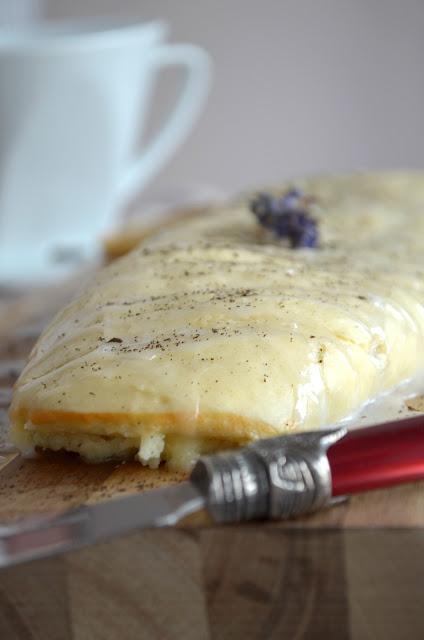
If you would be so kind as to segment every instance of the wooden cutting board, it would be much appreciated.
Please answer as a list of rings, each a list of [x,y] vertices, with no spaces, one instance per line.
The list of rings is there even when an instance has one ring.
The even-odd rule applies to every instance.
[[[224,527],[194,525],[190,528],[138,533],[56,558],[31,563],[0,572],[0,638],[105,638],[223,638],[338,638],[412,639],[424,637],[424,482],[358,496],[341,506],[292,522]],[[0,454],[0,524],[38,513],[55,511],[178,482],[183,476],[161,470],[146,470],[137,463],[89,465],[70,454],[47,454],[31,461],[10,450]],[[67,286],[40,290],[28,295],[0,300],[0,400],[3,424],[13,381],[42,326],[75,290],[75,282]]]

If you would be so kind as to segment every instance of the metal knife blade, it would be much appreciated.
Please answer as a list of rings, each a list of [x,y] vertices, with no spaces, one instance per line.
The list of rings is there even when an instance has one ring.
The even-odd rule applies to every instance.
[[[105,502],[92,505],[86,505],[58,514],[29,519],[9,525],[0,525],[0,567],[10,566],[18,563],[72,550],[131,531],[154,527],[172,526],[185,517],[203,508],[205,503],[204,499],[191,482],[186,481],[179,484]]]

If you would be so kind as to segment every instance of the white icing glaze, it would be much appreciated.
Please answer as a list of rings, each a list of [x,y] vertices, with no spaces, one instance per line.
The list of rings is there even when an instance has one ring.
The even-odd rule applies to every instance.
[[[350,429],[354,429],[407,418],[415,417],[423,412],[410,410],[406,404],[407,399],[424,395],[424,372],[420,372],[418,375],[401,383],[394,388],[380,394],[363,405],[349,416],[339,421],[337,424],[343,425]]]

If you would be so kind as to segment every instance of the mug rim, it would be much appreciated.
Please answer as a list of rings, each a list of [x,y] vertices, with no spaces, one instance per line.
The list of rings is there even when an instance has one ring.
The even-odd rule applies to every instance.
[[[112,46],[121,44],[124,38],[126,39],[130,36],[137,39],[143,31],[154,40],[158,40],[166,35],[168,28],[166,22],[161,20],[154,20],[146,22],[131,22],[131,18],[123,19],[105,18],[101,20],[95,18],[83,20],[47,21],[34,25],[25,25],[15,28],[0,28],[0,53],[19,53],[44,51],[85,47]]]

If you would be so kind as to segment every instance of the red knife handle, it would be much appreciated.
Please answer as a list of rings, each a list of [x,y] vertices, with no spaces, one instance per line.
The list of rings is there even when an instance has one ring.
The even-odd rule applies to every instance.
[[[354,430],[346,434],[346,429],[341,427],[282,435],[274,438],[258,440],[244,448],[225,451],[200,458],[191,474],[191,481],[204,498],[208,510],[216,522],[237,522],[256,519],[285,519],[299,516],[329,505],[333,496],[345,495],[424,478],[424,417]]]
[[[424,415],[419,417],[382,424],[374,427],[352,430],[343,438],[330,447],[327,454],[331,469],[332,479],[332,492],[333,496],[345,495],[393,485],[398,483],[415,481],[424,478]]]

